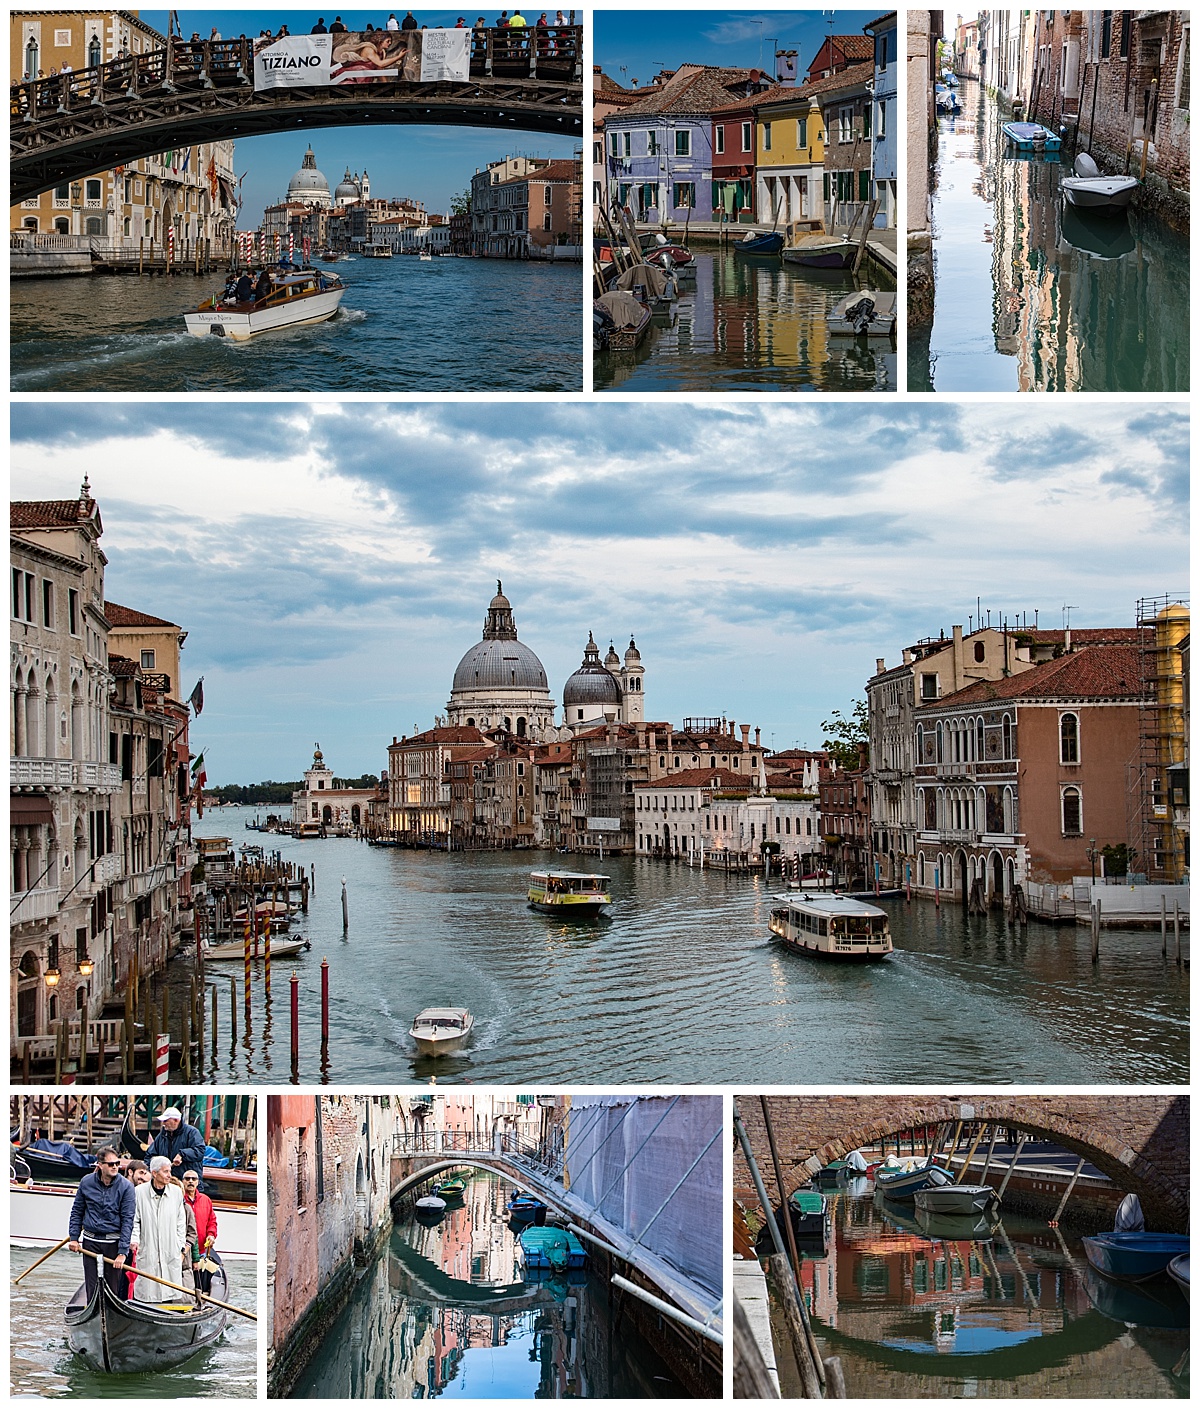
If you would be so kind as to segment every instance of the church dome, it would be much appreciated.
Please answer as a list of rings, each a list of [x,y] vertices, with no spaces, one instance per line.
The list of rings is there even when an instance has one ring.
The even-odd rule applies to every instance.
[[[620,660],[616,653],[613,645],[610,641],[610,647],[605,657],[604,664],[606,668],[619,668],[620,664]]]
[[[339,204],[358,201],[361,197],[361,190],[359,185],[352,177],[349,169],[347,166],[343,179],[334,192],[334,200]]]
[[[511,605],[498,581],[496,594],[490,602],[482,639],[465,653],[454,673],[452,696],[480,689],[516,688],[543,691],[549,689],[545,668],[534,652],[518,640]]]
[[[301,169],[292,177],[287,190],[287,201],[297,200],[312,204],[329,205],[331,200],[329,187],[326,178],[317,168],[314,153],[310,145],[305,154]]]
[[[586,705],[605,704],[621,705],[621,692],[618,683],[601,662],[593,637],[590,632],[581,667],[568,678],[563,690],[563,708]]]

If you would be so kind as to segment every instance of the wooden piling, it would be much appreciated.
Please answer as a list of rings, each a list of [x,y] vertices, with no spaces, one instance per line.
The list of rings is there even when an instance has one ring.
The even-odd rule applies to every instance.
[[[329,967],[327,958],[323,957],[321,967],[321,1039],[323,1052],[327,1049],[329,1038]]]
[[[212,1064],[215,1070],[217,1056],[218,1030],[218,992],[215,983],[211,988],[212,1027],[211,1040]]]
[[[105,1067],[107,1056],[106,1042],[102,1032],[97,1036],[98,1050],[97,1073],[97,1084],[103,1084],[105,1080]]]
[[[1002,1200],[1010,1178],[1017,1165],[1021,1153],[1028,1138],[1027,1132],[1022,1132],[1011,1160],[998,1191],[998,1197]]]
[[[1097,898],[1093,901],[1091,909],[1091,925],[1092,929],[1091,952],[1091,961],[1094,966],[1099,960],[1100,939],[1101,901]]]
[[[819,1361],[814,1358],[806,1330],[803,1309],[797,1298],[793,1277],[784,1254],[776,1253],[767,1258],[768,1277],[773,1282],[788,1333],[794,1357],[800,1376],[804,1398],[819,1399],[823,1397],[816,1367]]]
[[[293,970],[290,980],[291,992],[291,1055],[292,1077],[293,1082],[298,1082],[299,1048],[299,983],[298,974]]]
[[[1086,1162],[1084,1158],[1080,1157],[1079,1161],[1050,1223],[1050,1227],[1056,1227]]]
[[[968,1170],[986,1128],[986,1124],[980,1121],[979,1128],[969,1149],[959,1174],[955,1182],[960,1184],[964,1182]]]
[[[1181,968],[1182,962],[1180,907],[1179,899],[1175,897],[1173,915],[1175,948],[1176,954],[1176,966]]]
[[[1167,900],[1165,892],[1160,895],[1161,952],[1163,959],[1167,957],[1168,950],[1167,935]]]
[[[237,1039],[237,992],[236,977],[230,976],[231,1025],[231,1044],[235,1044]]]
[[[739,1299],[735,1297],[733,1308],[733,1394],[735,1399],[776,1399],[780,1397],[764,1361],[746,1313]]]
[[[191,1065],[191,1035],[192,1025],[190,1008],[185,1007],[182,1013],[182,1039],[181,1043],[183,1063],[184,1082],[190,1086],[192,1078]]]

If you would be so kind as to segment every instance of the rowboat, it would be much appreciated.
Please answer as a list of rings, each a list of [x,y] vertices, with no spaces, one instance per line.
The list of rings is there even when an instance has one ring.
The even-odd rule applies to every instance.
[[[67,1141],[55,1142],[40,1138],[15,1151],[15,1155],[25,1162],[31,1177],[37,1180],[53,1180],[76,1183],[94,1167],[95,1156],[80,1151]]]
[[[824,1194],[814,1189],[800,1189],[793,1192],[788,1198],[788,1208],[794,1232],[801,1237],[812,1237],[824,1234],[828,1206],[828,1202]]]
[[[573,918],[587,918],[599,915],[605,907],[611,904],[611,896],[607,888],[608,876],[595,873],[576,873],[561,871],[531,872],[528,893],[529,906],[540,913]]]
[[[184,316],[187,332],[196,337],[216,336],[241,342],[268,331],[312,325],[333,318],[346,290],[338,275],[309,270],[299,272],[274,276],[270,290],[259,300],[244,303],[225,301],[223,294],[216,294]]]
[[[1067,202],[1075,208],[1101,214],[1116,214],[1126,209],[1139,185],[1137,178],[1130,176],[1103,176],[1089,153],[1079,153],[1075,159],[1073,176],[1061,178],[1060,185]]]
[[[1167,1270],[1168,1274],[1190,1302],[1190,1254],[1184,1253],[1174,1258],[1168,1263]]]
[[[986,1185],[948,1184],[944,1185],[934,1184],[914,1192],[914,1200],[917,1210],[928,1213],[961,1216],[994,1213],[1000,1208],[1000,1199],[995,1189]]]
[[[120,1300],[102,1277],[98,1278],[91,1299],[87,1299],[85,1285],[80,1286],[65,1308],[67,1338],[72,1350],[81,1356],[90,1368],[103,1373],[124,1374],[156,1372],[179,1365],[216,1342],[224,1331],[228,1315],[224,1309],[205,1302],[158,1303]],[[218,1263],[212,1274],[211,1295],[218,1300],[227,1300],[227,1281],[224,1269]]]
[[[518,1236],[523,1264],[527,1268],[557,1272],[582,1268],[586,1265],[587,1255],[583,1245],[575,1235],[568,1230],[550,1227],[532,1227],[524,1229]]]
[[[444,1213],[447,1207],[446,1200],[436,1195],[426,1195],[416,1200],[415,1205],[416,1215],[419,1220],[425,1222],[436,1222]]]
[[[414,1019],[409,1034],[421,1055],[437,1057],[457,1051],[464,1046],[473,1028],[473,1018],[468,1010],[460,1009],[431,1007],[421,1011]]]
[[[448,1202],[462,1200],[466,1189],[466,1180],[459,1176],[454,1176],[449,1179],[442,1181],[435,1186],[437,1196]]]
[[[813,957],[844,962],[878,961],[888,957],[893,949],[887,913],[878,907],[840,895],[790,892],[773,897],[777,903],[769,913],[770,933],[790,950]]]
[[[1002,125],[1002,130],[1009,143],[1019,151],[1030,151],[1044,153],[1057,153],[1061,148],[1061,139],[1048,129],[1038,123],[1020,122],[1007,122]]]
[[[244,939],[216,944],[205,944],[201,946],[201,954],[204,962],[243,961],[245,952]],[[298,936],[294,938],[271,938],[270,945],[272,959],[278,959],[294,956],[311,949],[311,941]],[[266,941],[260,936],[255,942],[252,938],[251,949],[252,958],[265,955]]]
[[[912,1202],[917,1191],[933,1186],[951,1182],[951,1177],[942,1166],[926,1162],[911,1168],[901,1168],[890,1171],[882,1167],[875,1172],[876,1190],[886,1198],[900,1202]]]
[[[796,243],[781,250],[783,262],[811,268],[844,269],[852,266],[857,250],[857,243],[840,236],[823,234],[814,234],[800,237]]]
[[[532,1195],[517,1193],[512,1197],[506,1207],[511,1223],[528,1223],[543,1220],[546,1212],[546,1205]]]
[[[604,351],[627,351],[635,349],[641,344],[649,330],[652,311],[648,304],[642,303],[630,293],[611,289],[593,301],[593,325],[594,339]]]
[[[759,233],[749,233],[740,240],[733,243],[733,249],[736,254],[773,255],[778,253],[783,249],[784,237],[782,233],[775,231]]]
[[[1123,1280],[1138,1281],[1164,1273],[1172,1261],[1189,1254],[1189,1237],[1185,1235],[1147,1232],[1109,1232],[1083,1238],[1084,1251],[1090,1264],[1104,1275]]]

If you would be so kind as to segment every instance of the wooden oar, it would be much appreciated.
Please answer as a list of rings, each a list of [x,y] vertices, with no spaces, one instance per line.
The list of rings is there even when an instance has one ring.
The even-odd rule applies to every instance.
[[[27,1276],[56,1252],[66,1245],[70,1240],[70,1234],[41,1257],[32,1265],[14,1279],[14,1285],[19,1283],[23,1278]]]
[[[245,1316],[252,1320],[259,1320],[254,1312],[244,1312],[240,1306],[232,1306],[227,1302],[218,1302],[216,1296],[211,1296],[206,1292],[197,1292],[195,1286],[181,1286],[175,1282],[168,1282],[165,1278],[157,1277],[151,1272],[144,1272],[138,1267],[120,1267],[117,1271],[126,1272],[137,1272],[138,1277],[143,1277],[149,1282],[158,1282],[158,1286],[168,1286],[174,1292],[182,1292],[186,1296],[197,1296],[201,1301],[210,1302],[215,1306],[219,1306],[223,1312],[237,1312],[239,1316]],[[117,1267],[117,1263],[112,1257],[101,1257],[101,1261],[107,1262],[108,1267]],[[85,1257],[96,1257],[95,1253],[84,1253]]]

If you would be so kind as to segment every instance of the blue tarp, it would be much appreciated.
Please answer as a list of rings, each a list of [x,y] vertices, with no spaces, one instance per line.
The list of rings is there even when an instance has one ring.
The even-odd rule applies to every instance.
[[[82,1153],[68,1142],[52,1142],[42,1137],[25,1147],[31,1150],[57,1156],[79,1168],[90,1169],[95,1163],[94,1156]]]
[[[203,1162],[205,1167],[224,1168],[231,1167],[232,1161],[215,1148],[210,1146],[205,1146]]]

